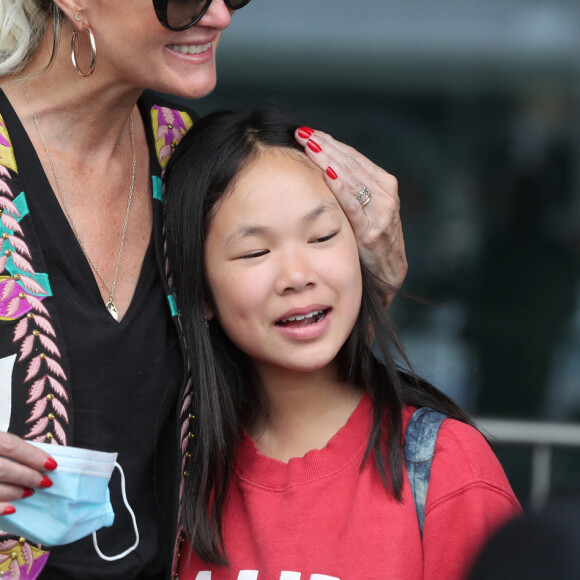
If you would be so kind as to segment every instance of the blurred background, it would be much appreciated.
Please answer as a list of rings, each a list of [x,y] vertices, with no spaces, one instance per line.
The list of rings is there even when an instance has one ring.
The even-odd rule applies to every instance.
[[[580,468],[580,3],[562,0],[255,0],[234,16],[233,26],[223,35],[218,56],[218,90],[193,106],[202,114],[220,108],[248,109],[274,102],[360,150],[399,179],[409,270],[404,290],[435,302],[428,306],[399,297],[391,311],[416,369],[478,418],[500,418],[497,434],[490,425],[491,440],[523,504],[579,489]],[[549,444],[551,435],[563,427],[556,445]],[[523,426],[532,437],[519,437]]]

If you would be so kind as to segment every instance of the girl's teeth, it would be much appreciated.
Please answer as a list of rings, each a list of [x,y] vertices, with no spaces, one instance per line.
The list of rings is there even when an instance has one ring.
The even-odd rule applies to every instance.
[[[322,313],[322,311],[317,311],[304,315],[299,315],[290,317],[282,322],[295,321],[299,321],[303,320],[307,318],[311,318],[318,315]]]
[[[207,43],[202,45],[169,45],[170,49],[183,54],[200,54],[206,51],[211,47],[211,43]]]

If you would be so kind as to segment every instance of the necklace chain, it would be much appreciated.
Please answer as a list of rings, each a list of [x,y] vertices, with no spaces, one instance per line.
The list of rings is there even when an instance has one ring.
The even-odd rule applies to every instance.
[[[39,123],[38,118],[29,94],[25,80],[21,77],[22,85],[42,143],[49,161],[56,184],[71,227],[80,246],[91,267],[109,294],[109,299],[106,303],[106,308],[114,319],[118,321],[118,311],[114,302],[115,290],[124,248],[128,225],[131,205],[134,189],[136,170],[136,151],[133,118],[133,112],[131,112],[129,119],[132,154],[132,174],[122,235],[112,284],[110,289],[103,276],[89,255],[80,235],[74,220],[69,206],[63,191],[59,177],[57,173],[55,164],[49,151],[47,143]]]

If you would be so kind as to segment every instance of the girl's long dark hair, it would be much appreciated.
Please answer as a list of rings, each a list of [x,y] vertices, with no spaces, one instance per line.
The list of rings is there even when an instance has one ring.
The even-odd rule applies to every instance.
[[[229,339],[215,320],[206,328],[204,317],[204,302],[212,299],[204,275],[204,245],[210,223],[219,202],[227,194],[241,172],[267,148],[276,147],[305,154],[294,138],[297,122],[276,111],[265,110],[249,114],[221,112],[204,117],[184,138],[172,157],[166,172],[166,209],[165,219],[167,247],[179,305],[184,336],[190,358],[193,389],[191,412],[195,419],[188,452],[191,456],[183,495],[183,522],[193,550],[205,561],[221,565],[228,564],[222,534],[222,517],[234,468],[242,429],[268,408],[251,361]],[[363,293],[361,309],[353,330],[336,358],[344,381],[364,387],[372,400],[373,424],[364,462],[371,454],[385,488],[400,500],[403,483],[402,430],[402,412],[405,405],[420,407],[428,406],[460,421],[471,423],[467,415],[450,399],[436,388],[407,370],[401,370],[394,360],[394,351],[410,367],[381,301],[382,284],[362,265]],[[374,334],[377,356],[373,354],[369,345],[369,327]]]

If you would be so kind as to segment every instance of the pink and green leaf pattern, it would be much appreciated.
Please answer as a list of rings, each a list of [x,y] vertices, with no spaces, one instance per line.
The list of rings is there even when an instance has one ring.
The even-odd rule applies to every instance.
[[[164,171],[173,151],[187,132],[193,125],[193,121],[187,113],[154,105],[151,111],[153,129],[156,139],[156,149],[160,166]],[[182,457],[182,474],[179,491],[179,502],[180,506],[184,488],[184,476],[187,468],[188,458],[188,447],[191,436],[191,413],[190,408],[192,388],[192,382],[191,377],[187,383],[184,395],[184,400],[181,410],[181,432],[180,436]],[[178,515],[178,530],[172,567],[172,578],[177,578],[177,570],[179,562],[180,549],[184,536],[181,508]],[[173,279],[165,245],[164,243],[165,273],[170,290],[173,291]],[[163,201],[161,180],[154,180],[154,197]],[[191,375],[188,362],[188,375]],[[180,319],[176,318],[178,324],[181,324]]]
[[[13,580],[35,580],[39,576],[47,561],[49,553],[41,550],[38,546],[29,544],[24,538],[16,539],[4,534],[0,536],[0,577]]]
[[[164,169],[168,162],[174,149],[193,124],[191,117],[186,113],[181,111],[156,105],[152,107],[151,114],[153,127],[156,143],[156,150],[160,166]]]
[[[180,412],[181,428],[180,436],[182,459],[182,475],[179,490],[179,506],[181,506],[184,489],[184,479],[188,465],[188,446],[192,436],[191,429],[191,423],[194,417],[191,415],[192,389],[191,369],[189,359],[187,362],[187,372],[189,379],[186,385],[182,405]],[[184,531],[181,508],[179,508],[178,519],[178,528],[172,566],[172,578],[177,578],[177,572],[181,550],[181,545],[184,540]],[[164,242],[165,272],[170,290],[173,291],[173,278],[171,274],[171,269],[167,253],[167,246]],[[177,322],[181,328],[181,320],[177,316]],[[165,238],[165,230],[163,234]]]
[[[19,355],[17,364],[25,365],[26,373],[23,387],[28,389],[29,415],[25,422],[30,425],[25,437],[36,441],[67,445],[67,435],[64,426],[70,422],[65,403],[69,400],[66,384],[68,380],[61,362],[61,353],[57,343],[55,329],[51,321],[50,311],[43,302],[52,295],[48,275],[35,272],[31,252],[19,222],[29,213],[24,191],[15,196],[11,186],[13,182],[9,168],[17,174],[16,164],[6,128],[0,115],[0,325],[3,321],[14,324],[13,341]],[[38,578],[49,556],[41,547],[30,544],[25,538],[16,539],[0,531],[0,577],[16,580],[33,580]]]
[[[25,240],[19,221],[29,213],[24,193],[20,193],[15,199],[10,185],[10,172],[0,164],[0,217],[0,238],[1,244],[0,265],[0,321],[18,321],[14,328],[13,340],[19,351],[18,363],[26,365],[25,384],[33,381],[29,389],[29,401],[35,403],[26,422],[32,424],[25,437],[38,441],[49,441],[55,444],[67,444],[66,433],[61,422],[70,422],[62,401],[68,399],[63,383],[68,379],[60,362],[61,353],[54,339],[56,334],[50,319],[50,313],[43,303],[44,298],[52,295],[47,275],[36,273],[31,260],[31,252]],[[46,405],[39,405],[37,401],[42,396],[46,397]]]
[[[11,147],[11,144],[9,140],[0,132],[0,145],[9,148]],[[0,129],[5,127],[2,117],[0,117]]]

